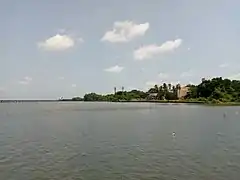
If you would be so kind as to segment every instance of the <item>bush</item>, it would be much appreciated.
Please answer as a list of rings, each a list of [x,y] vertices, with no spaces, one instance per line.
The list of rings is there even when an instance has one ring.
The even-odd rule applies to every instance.
[[[216,99],[212,99],[211,103],[214,104],[221,104],[222,102],[221,101]]]

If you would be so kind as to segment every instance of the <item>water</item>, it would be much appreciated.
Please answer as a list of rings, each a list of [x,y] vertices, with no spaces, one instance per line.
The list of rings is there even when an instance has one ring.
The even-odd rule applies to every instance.
[[[240,176],[240,107],[216,107],[188,105],[139,104],[91,103],[20,103],[18,104],[0,104],[0,180],[9,180],[81,180],[149,180],[153,179],[174,180],[207,180],[211,179],[218,180],[238,180]]]

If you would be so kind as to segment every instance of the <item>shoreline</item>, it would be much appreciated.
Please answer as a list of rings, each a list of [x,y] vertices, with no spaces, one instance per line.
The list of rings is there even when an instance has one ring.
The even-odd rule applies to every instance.
[[[146,100],[132,100],[128,101],[124,100],[125,101],[71,101],[74,102],[106,102],[123,103],[148,103],[165,104],[198,104],[212,106],[240,106],[240,102],[226,102],[216,103],[201,101],[193,101],[177,100]]]
[[[224,102],[216,103],[201,101],[195,101],[177,100],[133,100],[125,101],[127,100],[113,101],[79,101],[68,99],[63,99],[61,100],[0,100],[0,103],[33,103],[50,102],[93,102],[91,103],[98,102],[103,102],[124,103],[148,103],[165,104],[197,104],[209,106],[240,106],[240,102]]]
[[[112,101],[80,101],[68,100],[71,102],[103,102],[123,103],[148,103],[165,104],[197,104],[209,106],[240,106],[240,102],[225,102],[217,103],[201,101],[196,101],[176,100],[132,100],[126,101],[128,100]],[[61,100],[59,101],[63,101],[65,100]]]

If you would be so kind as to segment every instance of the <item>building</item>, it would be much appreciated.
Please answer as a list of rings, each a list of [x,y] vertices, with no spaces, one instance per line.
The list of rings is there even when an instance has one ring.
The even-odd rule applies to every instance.
[[[189,87],[184,86],[186,87],[181,87],[180,91],[179,89],[178,92],[178,98],[180,99],[186,96],[189,91]]]

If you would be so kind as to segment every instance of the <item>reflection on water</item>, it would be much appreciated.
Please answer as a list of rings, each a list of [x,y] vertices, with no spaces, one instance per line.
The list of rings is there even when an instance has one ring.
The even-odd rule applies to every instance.
[[[24,103],[20,104],[0,104],[0,179],[8,180],[53,179],[85,179],[89,180],[122,179],[173,179],[184,180],[188,179],[201,180],[215,179],[213,180],[239,179],[240,159],[240,116],[238,107],[210,107],[190,105],[177,105],[122,103]],[[222,116],[226,111],[226,118]]]

